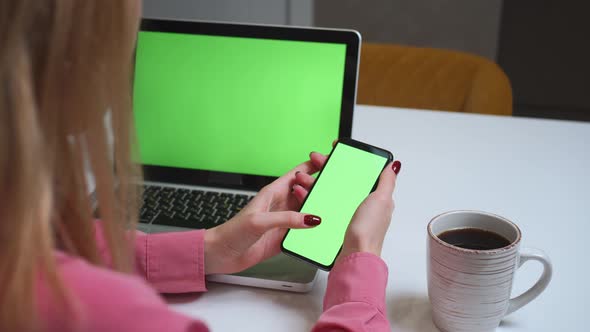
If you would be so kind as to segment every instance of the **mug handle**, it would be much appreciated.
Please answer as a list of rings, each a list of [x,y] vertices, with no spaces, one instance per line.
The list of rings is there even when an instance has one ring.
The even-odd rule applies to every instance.
[[[514,312],[530,302],[543,292],[548,285],[552,277],[552,265],[548,256],[540,250],[529,248],[522,248],[519,253],[519,258],[518,269],[528,260],[535,260],[541,262],[543,265],[543,271],[540,277],[532,287],[522,294],[514,298],[510,299],[508,309],[505,315],[508,315]]]

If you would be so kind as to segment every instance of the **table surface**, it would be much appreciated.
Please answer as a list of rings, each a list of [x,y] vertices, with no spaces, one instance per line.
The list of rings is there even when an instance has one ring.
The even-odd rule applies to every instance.
[[[353,137],[390,150],[403,163],[395,194],[396,207],[383,249],[383,258],[388,264],[390,273],[387,291],[388,314],[393,331],[437,331],[432,322],[427,294],[426,269],[426,225],[432,217],[444,211],[458,209],[476,209],[496,213],[517,222],[523,233],[522,246],[542,249],[551,257],[554,267],[553,280],[543,294],[522,309],[505,318],[498,331],[587,331],[587,313],[590,306],[589,260],[590,224],[590,123],[492,116],[365,106],[360,105],[355,110]],[[210,283],[208,292],[201,295],[181,295],[169,299],[173,309],[205,321],[213,331],[308,331],[320,315],[327,278],[326,272],[321,272],[311,293],[301,294]],[[532,285],[541,272],[541,264],[530,261],[517,271],[512,294],[518,294]]]

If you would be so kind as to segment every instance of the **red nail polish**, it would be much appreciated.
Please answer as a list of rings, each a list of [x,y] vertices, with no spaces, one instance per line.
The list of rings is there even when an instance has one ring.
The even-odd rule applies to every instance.
[[[317,216],[313,215],[306,215],[304,218],[304,224],[308,226],[316,226],[320,224],[321,222],[321,218]]]
[[[393,170],[396,175],[399,174],[399,173],[401,169],[401,162],[397,160],[393,162],[392,167]]]

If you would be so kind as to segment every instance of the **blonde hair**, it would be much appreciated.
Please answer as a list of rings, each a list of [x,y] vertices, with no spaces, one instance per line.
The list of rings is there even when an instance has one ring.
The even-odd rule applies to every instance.
[[[56,247],[98,265],[110,264],[119,271],[130,271],[132,267],[131,246],[124,230],[133,227],[137,216],[136,191],[131,181],[140,173],[131,161],[132,132],[131,87],[132,54],[138,21],[128,0],[89,0],[83,1],[61,0],[0,0],[0,286],[0,331],[17,331],[37,329],[31,323],[35,310],[35,286],[40,276],[49,282],[57,298],[66,299],[67,292],[58,275],[54,255]],[[89,162],[96,184],[99,216],[103,223],[107,245],[110,250],[109,262],[104,262],[99,258],[93,232],[92,210],[84,168],[85,159]],[[109,134],[104,121],[105,115],[110,109],[114,146],[109,146]]]

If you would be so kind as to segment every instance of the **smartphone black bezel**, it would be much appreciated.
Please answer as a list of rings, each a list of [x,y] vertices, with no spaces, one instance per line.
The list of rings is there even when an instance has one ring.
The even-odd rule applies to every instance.
[[[381,156],[386,158],[386,161],[383,166],[382,170],[390,163],[393,161],[393,154],[387,150],[365,143],[348,138],[340,138],[334,145],[326,162],[326,165],[330,160],[332,153],[336,148],[338,144],[344,144],[367,152]],[[333,268],[335,261],[339,254],[342,248],[342,246],[330,265],[324,265],[311,259],[289,250],[284,247],[284,242],[290,231],[288,229],[281,242],[281,251],[285,254],[302,260],[317,267],[322,270],[329,271]],[[322,175],[323,170],[321,170],[316,179],[316,181],[308,193],[312,192],[315,185]],[[379,179],[377,179],[371,190],[372,193],[377,187]],[[309,195],[309,194],[300,206],[303,207]]]

